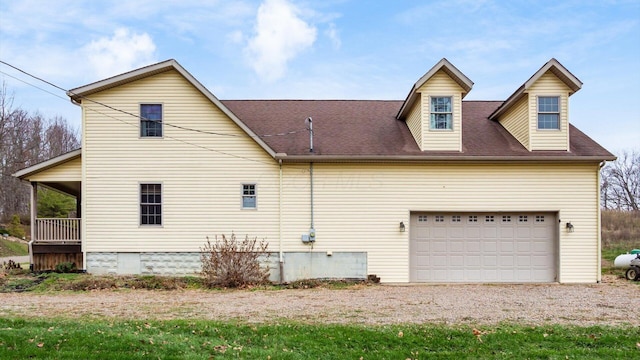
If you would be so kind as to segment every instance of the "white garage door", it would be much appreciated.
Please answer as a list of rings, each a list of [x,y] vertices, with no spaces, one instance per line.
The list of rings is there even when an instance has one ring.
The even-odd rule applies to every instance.
[[[557,247],[556,242],[557,222],[555,213],[412,213],[410,224],[410,281],[415,282],[555,282],[557,274]]]

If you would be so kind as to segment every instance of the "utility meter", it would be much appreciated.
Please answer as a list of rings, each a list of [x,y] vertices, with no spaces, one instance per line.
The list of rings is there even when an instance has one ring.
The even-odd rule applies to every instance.
[[[315,242],[316,237],[316,233],[314,228],[311,228],[309,231],[309,242]]]

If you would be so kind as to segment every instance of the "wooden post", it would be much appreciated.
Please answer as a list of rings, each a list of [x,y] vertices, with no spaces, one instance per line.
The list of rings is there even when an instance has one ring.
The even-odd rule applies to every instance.
[[[37,182],[32,182],[31,185],[32,185],[30,195],[30,232],[31,238],[29,242],[29,248],[30,264],[33,264],[33,248],[32,246],[35,240],[35,238],[37,223],[36,218],[37,220]]]

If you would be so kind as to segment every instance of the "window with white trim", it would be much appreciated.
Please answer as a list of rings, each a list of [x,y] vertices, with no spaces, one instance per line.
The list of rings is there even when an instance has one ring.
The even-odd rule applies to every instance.
[[[256,184],[242,184],[242,209],[256,209],[257,205],[256,196]]]
[[[151,184],[140,184],[140,225],[162,225],[162,185],[157,183]]]
[[[162,123],[163,119],[163,113],[162,104],[140,104],[140,137],[162,137],[163,135]]]
[[[560,115],[559,108],[559,97],[540,96],[538,99],[538,129],[560,129],[559,124]]]
[[[452,117],[452,97],[431,97],[430,116],[430,129],[443,130],[451,130],[453,118]]]

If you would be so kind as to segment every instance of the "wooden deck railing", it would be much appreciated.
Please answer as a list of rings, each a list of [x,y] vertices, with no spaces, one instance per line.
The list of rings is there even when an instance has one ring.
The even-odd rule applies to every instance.
[[[44,243],[48,242],[63,243],[79,243],[81,240],[80,224],[81,218],[38,218],[36,221],[35,237],[34,241]]]

